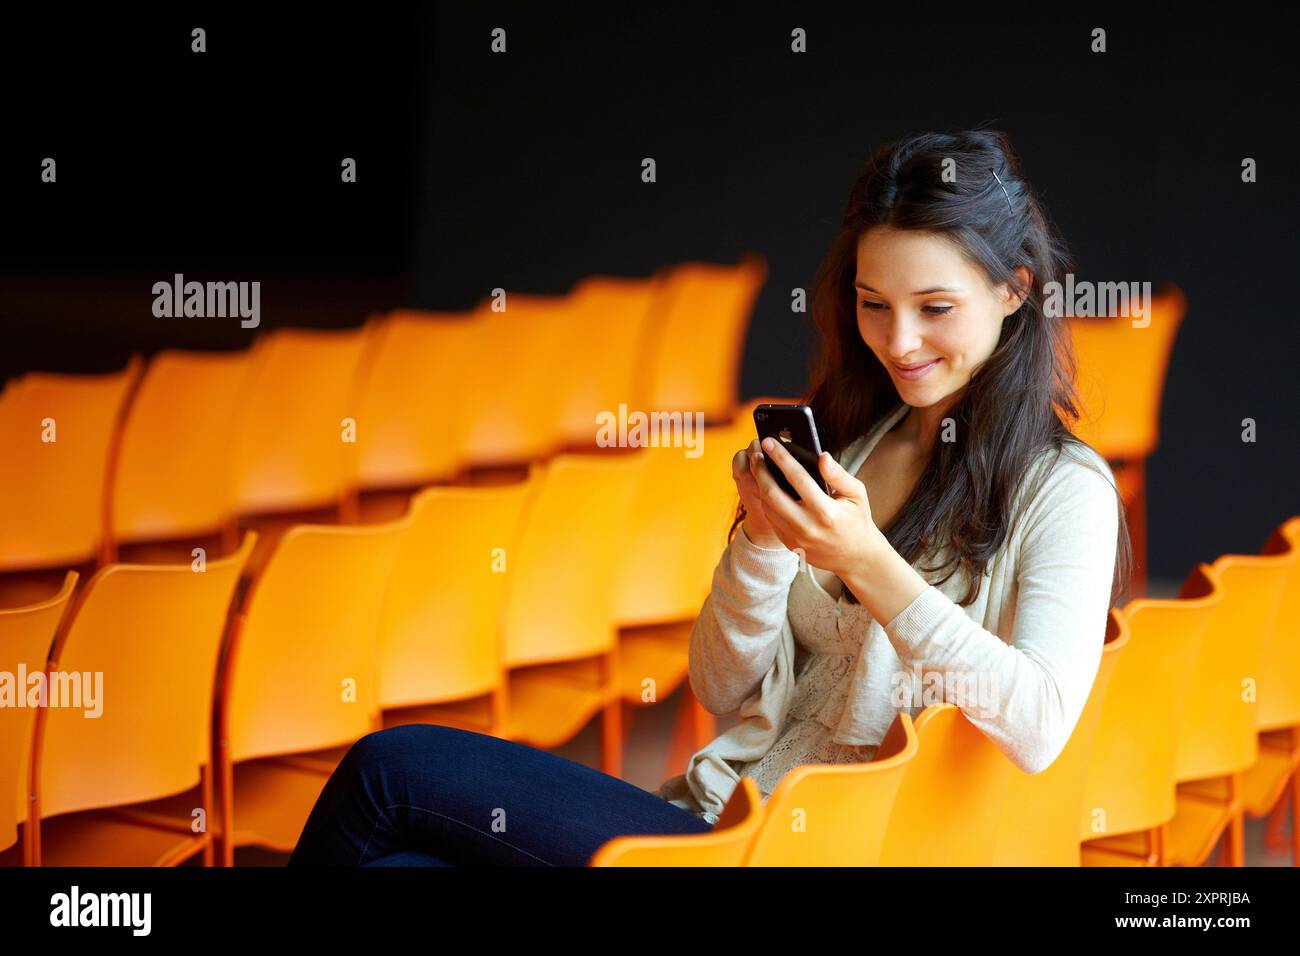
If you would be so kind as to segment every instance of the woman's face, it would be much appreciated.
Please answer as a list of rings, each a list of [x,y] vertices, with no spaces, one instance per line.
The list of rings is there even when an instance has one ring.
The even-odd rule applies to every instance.
[[[938,234],[913,230],[898,230],[883,226],[868,229],[858,241],[855,285],[857,322],[862,339],[893,378],[896,389],[906,405],[924,408],[953,397],[967,384],[977,367],[992,354],[1000,336],[1003,319],[1018,309],[1021,299],[1012,296],[1005,284],[991,289],[983,272],[969,263],[953,244]],[[916,366],[934,361],[929,368],[909,377],[899,366]],[[1020,266],[1019,277],[1028,286],[1029,272]]]

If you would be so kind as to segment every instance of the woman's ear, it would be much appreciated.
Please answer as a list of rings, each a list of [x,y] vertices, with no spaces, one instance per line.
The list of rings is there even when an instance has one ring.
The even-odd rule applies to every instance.
[[[1018,310],[1028,296],[1032,288],[1033,274],[1023,265],[1014,269],[1015,281],[1007,284],[1004,296],[1005,306],[1004,317],[1008,316]]]

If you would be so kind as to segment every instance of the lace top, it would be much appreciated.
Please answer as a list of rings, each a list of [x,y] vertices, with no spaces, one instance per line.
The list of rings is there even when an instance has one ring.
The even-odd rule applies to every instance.
[[[736,768],[739,775],[753,777],[765,800],[788,770],[799,765],[815,763],[843,763],[869,761],[876,751],[876,745],[838,743],[831,739],[848,698],[853,671],[873,618],[864,606],[831,597],[816,579],[814,568],[803,561],[790,589],[788,608],[790,622],[796,642],[796,684],[790,708],[776,744],[758,760],[742,763]]]

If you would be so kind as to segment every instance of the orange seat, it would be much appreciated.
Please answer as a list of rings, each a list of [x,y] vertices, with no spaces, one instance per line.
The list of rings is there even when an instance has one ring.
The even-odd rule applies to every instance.
[[[61,375],[31,372],[10,383],[0,398],[0,488],[0,572],[75,566],[101,557],[105,516],[105,489],[120,416],[143,363],[135,356],[124,370],[106,375]]]
[[[621,770],[621,737],[612,588],[608,584],[609,570],[624,539],[629,510],[642,469],[640,451],[632,454],[556,455],[549,464],[532,466],[541,476],[540,487],[527,508],[517,544],[509,554],[501,638],[505,683],[500,697],[460,701],[424,708],[403,719],[459,726],[548,749],[569,741],[598,713],[602,714],[602,771],[617,776]]]
[[[1105,642],[1098,670],[1085,706],[1064,749],[1047,769],[1037,774],[1027,774],[1013,766],[993,860],[994,866],[1078,866],[1080,862],[1079,816],[1083,804],[1087,774],[1107,692],[1117,663],[1130,638],[1127,620],[1119,610],[1113,609],[1108,614]]]
[[[203,352],[164,350],[152,357],[126,417],[112,490],[111,529],[113,544],[201,537],[222,534],[228,548],[235,544],[235,529],[229,469],[235,414],[243,395],[251,363],[251,352]]]
[[[762,825],[745,860],[748,866],[880,866],[890,828],[912,825],[896,803],[902,784],[926,745],[907,711],[899,711],[871,761],[847,764],[798,766],[784,775],[765,804]],[[940,750],[941,726],[949,723],[953,715],[940,716],[937,724],[933,714],[925,720],[930,725],[926,737]],[[895,865],[906,865],[910,855],[898,840],[893,850]]]
[[[28,821],[36,866],[171,865],[202,851],[206,862],[212,857],[210,826],[213,815],[211,753],[213,687],[221,641],[237,580],[256,543],[251,532],[235,554],[207,562],[204,567],[113,564],[100,569],[90,580],[58,633],[47,672],[82,697],[56,704],[51,683],[51,705],[37,712],[34,765],[37,788]],[[155,819],[148,802],[165,798],[178,799],[186,810],[175,819]]]
[[[385,725],[409,722],[398,709],[459,701],[502,692],[501,625],[509,558],[514,553],[526,506],[540,484],[540,470],[524,483],[486,487],[432,487],[417,494],[411,502],[411,523],[398,549],[381,623],[380,652],[380,705],[385,711]]]
[[[1212,571],[1203,565],[1190,572],[1177,600],[1140,599],[1129,602],[1121,612],[1130,632],[1129,644],[1116,664],[1104,702],[1086,780],[1079,821],[1080,861],[1084,866],[1163,865],[1166,827],[1176,814],[1175,777],[1179,732],[1188,698],[1186,694],[1211,614],[1223,599],[1223,591]]]
[[[749,846],[762,821],[763,811],[760,792],[752,779],[742,778],[711,831],[695,835],[634,835],[615,837],[597,850],[588,865],[594,867],[662,867],[741,866]]]
[[[379,727],[378,643],[381,614],[397,549],[410,522],[409,517],[388,524],[367,526],[294,526],[284,535],[238,615],[222,671],[218,700],[222,860],[230,866],[235,846],[254,843],[285,851],[292,849],[324,781],[353,742]]]
[[[358,485],[362,489],[412,488],[420,484],[453,479],[462,469],[473,406],[466,401],[471,381],[485,357],[480,351],[482,314],[418,312],[400,309],[374,321],[373,340],[363,366],[357,414]]]
[[[1224,855],[1229,865],[1240,866],[1244,861],[1244,834],[1240,776],[1256,762],[1259,750],[1257,732],[1257,678],[1264,642],[1270,634],[1290,556],[1224,555],[1202,571],[1222,585],[1223,599],[1212,607],[1190,680],[1184,691],[1187,697],[1178,734],[1174,773],[1176,810],[1168,825],[1164,864],[1202,866],[1225,831]],[[1107,841],[1107,849],[1134,849],[1119,841]]]
[[[512,291],[505,299],[506,311],[493,311],[487,299],[476,311],[473,321],[478,336],[474,357],[475,367],[481,370],[462,397],[470,419],[465,452],[468,465],[481,468],[516,465],[543,459],[555,452],[561,444],[561,410],[563,382],[569,377],[582,374],[565,352],[566,333],[572,326],[573,296],[532,295]]]
[[[927,706],[915,721],[919,750],[909,762],[895,798],[880,856],[880,866],[989,866],[992,862],[1013,764],[954,704],[944,703]]]
[[[689,640],[694,621],[710,589],[713,570],[724,547],[738,497],[731,473],[731,459],[754,432],[753,422],[742,415],[734,423],[706,427],[701,434],[690,433],[695,448],[655,447],[645,449],[637,499],[632,508],[617,568],[615,614],[620,629],[617,683],[623,700],[636,706],[667,699],[679,686],[685,687],[664,774],[672,776],[687,759],[716,736],[716,720],[690,693],[688,681]],[[625,739],[630,726],[631,710],[624,718]]]
[[[626,404],[630,411],[650,411],[646,404],[646,349],[652,339],[665,285],[661,274],[649,278],[587,277],[575,285],[570,295],[571,307],[564,312],[568,320],[562,334],[565,356],[558,399],[560,438],[570,450],[590,451],[597,447],[597,416],[604,412],[617,415],[620,404]]]
[[[749,253],[736,265],[687,262],[670,269],[663,301],[651,325],[653,340],[647,354],[649,365],[647,410],[703,412],[708,423],[732,421],[738,402],[739,373],[746,335],[757,297],[767,275],[767,264],[759,254]]]
[[[1281,826],[1287,808],[1283,796],[1290,791],[1292,820],[1300,819],[1300,558],[1300,515],[1287,520],[1272,533],[1260,554],[1285,556],[1289,563],[1272,628],[1263,648],[1259,679],[1257,730],[1259,734],[1259,757],[1243,775],[1241,796],[1246,814],[1252,817],[1270,816],[1265,845],[1274,852],[1282,851]],[[1291,844],[1293,863],[1300,866],[1300,829],[1293,822]]]
[[[253,346],[252,365],[238,412],[231,461],[231,491],[236,509],[240,514],[291,512],[336,507],[355,474],[356,443],[348,441],[346,419],[356,422],[358,414],[355,381],[367,330],[321,331],[285,328],[263,335]]]
[[[12,684],[8,690],[0,688],[0,852],[15,845],[18,833],[17,825],[26,822],[31,789],[29,775],[36,707],[27,706],[29,683],[23,674],[30,675],[44,671],[56,632],[70,604],[78,575],[71,571],[65,575],[64,584],[55,596],[35,604],[14,608],[0,608],[0,674],[12,675]],[[29,861],[31,849],[24,833],[23,858]]]
[[[1216,811],[1212,826],[1186,830],[1186,839],[1180,839],[1178,814],[1171,825],[1170,864],[1200,866],[1211,852],[1220,833],[1226,829],[1225,858],[1229,866],[1244,866],[1244,832],[1241,776],[1258,760],[1258,681],[1264,647],[1271,633],[1283,586],[1295,555],[1289,552],[1282,555],[1222,555],[1211,566],[1225,588],[1225,600],[1211,617],[1194,674],[1186,720],[1180,733],[1177,770],[1179,809],[1203,811],[1206,802]]]
[[[1125,504],[1134,552],[1133,594],[1145,594],[1146,570],[1146,507],[1145,462],[1158,445],[1160,409],[1166,375],[1176,335],[1186,313],[1187,299],[1180,289],[1170,284],[1151,300],[1149,316],[1134,317],[1132,308],[1122,317],[1069,319],[1078,368],[1076,385],[1082,407],[1075,433],[1112,463]]]

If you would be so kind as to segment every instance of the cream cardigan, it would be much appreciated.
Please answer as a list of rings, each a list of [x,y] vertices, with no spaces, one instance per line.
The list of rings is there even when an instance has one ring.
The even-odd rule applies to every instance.
[[[812,602],[791,598],[810,582],[825,603],[832,601],[793,551],[757,547],[741,528],[723,553],[690,638],[689,677],[692,690],[710,712],[720,715],[739,710],[740,721],[691,757],[685,774],[670,778],[656,794],[714,824],[743,773],[751,776],[761,763],[770,780],[801,762],[869,760],[901,707],[914,717],[936,700],[950,700],[1022,770],[1033,774],[1047,768],[1062,751],[1082,711],[1100,662],[1108,613],[1120,515],[1113,475],[1103,458],[1087,446],[1068,445],[1062,453],[1046,451],[1034,463],[1014,499],[1011,532],[988,565],[975,602],[965,608],[956,603],[965,591],[966,575],[960,570],[941,586],[934,585],[941,575],[917,570],[931,585],[883,628],[861,606],[835,601],[834,625],[850,646],[827,655],[796,640],[795,632],[813,635]],[[837,457],[849,473],[855,475],[878,441],[909,409],[902,404]],[[842,678],[827,681],[826,657],[838,657]],[[792,623],[790,608],[803,609]]]

